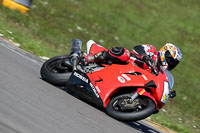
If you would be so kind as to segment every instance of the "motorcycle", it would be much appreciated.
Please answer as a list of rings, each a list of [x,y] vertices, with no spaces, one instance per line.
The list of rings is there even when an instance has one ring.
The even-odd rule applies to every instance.
[[[133,62],[129,62],[126,64],[98,63],[90,63],[86,65],[80,62],[81,48],[82,42],[78,39],[72,40],[71,53],[68,55],[63,55],[54,57],[46,61],[41,68],[41,75],[42,79],[54,85],[60,86],[64,86],[68,89],[76,94],[82,98],[94,104],[99,107],[104,108],[107,114],[112,117],[118,120],[123,121],[137,121],[145,118],[153,114],[158,112],[166,103],[169,99],[175,96],[169,92],[173,88],[174,80],[172,75],[169,71],[161,69],[158,73],[151,67],[153,73],[147,71],[139,67]],[[92,53],[94,54],[107,49],[97,44],[91,40],[87,42],[87,54]]]

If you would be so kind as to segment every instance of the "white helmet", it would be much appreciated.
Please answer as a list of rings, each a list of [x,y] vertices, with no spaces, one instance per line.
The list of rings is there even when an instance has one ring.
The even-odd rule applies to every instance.
[[[171,43],[166,43],[159,51],[159,53],[161,64],[164,68],[168,70],[172,70],[180,61],[182,57],[182,54],[179,48],[173,44]]]

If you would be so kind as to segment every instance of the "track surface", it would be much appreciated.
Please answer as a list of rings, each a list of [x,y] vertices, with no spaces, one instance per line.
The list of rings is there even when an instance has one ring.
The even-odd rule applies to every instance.
[[[36,57],[36,61],[33,55],[26,56],[27,53],[20,50],[10,45],[3,41],[0,41],[0,133],[65,133],[63,132],[70,133],[134,133],[145,132],[149,133],[160,132],[149,125],[142,121],[130,123],[123,123],[116,120],[108,116],[103,112],[74,97],[62,90],[47,83],[40,79],[40,75],[39,73],[42,62],[40,62]]]

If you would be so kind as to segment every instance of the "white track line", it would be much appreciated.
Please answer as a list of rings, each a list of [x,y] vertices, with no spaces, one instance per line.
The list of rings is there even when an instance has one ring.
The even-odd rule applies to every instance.
[[[28,56],[23,54],[18,51],[16,51],[16,50],[11,47],[13,47],[20,50],[21,51],[25,52],[23,53],[32,54],[30,53],[29,53],[21,49],[14,46],[11,46],[13,45],[6,42],[8,44],[6,44],[2,41],[0,41],[0,44],[6,48],[10,50],[24,58],[29,60],[40,66],[42,66],[42,62],[40,62]],[[9,46],[10,44],[10,48]]]

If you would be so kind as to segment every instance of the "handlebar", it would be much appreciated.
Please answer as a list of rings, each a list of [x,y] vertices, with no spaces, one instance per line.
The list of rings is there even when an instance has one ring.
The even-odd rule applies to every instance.
[[[152,73],[156,75],[156,76],[160,73],[153,67],[153,63],[152,65],[151,61],[149,61],[146,63],[149,68],[151,69]]]

